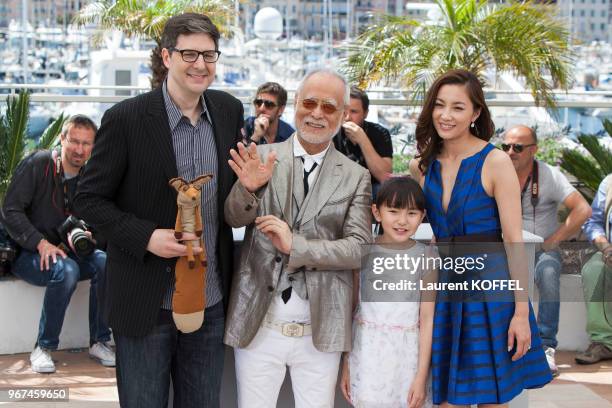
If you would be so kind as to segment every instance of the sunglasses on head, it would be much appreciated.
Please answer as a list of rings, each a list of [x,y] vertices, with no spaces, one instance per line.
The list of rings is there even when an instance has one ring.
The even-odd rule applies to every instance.
[[[255,99],[253,102],[256,107],[261,107],[262,103],[266,108],[271,109],[277,107],[277,104],[274,102],[269,100],[261,99],[257,98],[259,99]]]
[[[520,153],[527,147],[533,146],[536,144],[534,143],[525,145],[518,143],[512,143],[508,144],[502,143],[501,146],[502,150],[506,152],[510,150],[512,148],[516,153]]]
[[[337,112],[338,108],[333,103],[312,98],[306,98],[301,101],[302,106],[306,109],[312,111],[316,109],[320,105],[322,111],[326,114],[333,114]]]

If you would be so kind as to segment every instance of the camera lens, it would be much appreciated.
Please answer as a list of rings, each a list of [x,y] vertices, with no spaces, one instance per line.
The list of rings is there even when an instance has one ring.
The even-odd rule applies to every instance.
[[[71,241],[74,248],[77,256],[82,257],[90,255],[94,250],[94,244],[92,241],[83,230],[76,228],[71,232],[70,237]]]

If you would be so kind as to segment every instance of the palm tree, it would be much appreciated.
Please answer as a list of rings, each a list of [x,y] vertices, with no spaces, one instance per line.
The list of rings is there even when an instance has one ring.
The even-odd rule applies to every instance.
[[[422,97],[435,78],[449,69],[461,68],[473,71],[485,85],[484,71],[492,67],[496,72],[511,71],[524,79],[537,104],[555,105],[550,92],[555,85],[566,89],[570,85],[573,55],[568,45],[568,31],[560,21],[551,16],[552,11],[549,6],[542,4],[535,5],[530,1],[506,4],[490,4],[485,0],[434,0],[441,18],[436,21],[415,21],[405,17],[382,17],[380,22],[365,30],[348,48],[348,55],[344,61],[346,74],[350,79],[363,87],[376,82],[399,83],[411,92],[414,98]]]
[[[581,185],[580,191],[590,203],[592,201],[601,181],[608,175],[612,173],[612,152],[607,148],[600,144],[598,137],[594,135],[580,135],[577,140],[588,153],[586,155],[575,149],[564,149],[562,153],[561,167],[579,181]],[[612,136],[612,122],[605,118],[603,125],[607,133]]]
[[[8,97],[6,102],[7,106],[6,114],[0,117],[0,204],[3,199],[12,176],[15,169],[24,156],[28,154],[29,150],[26,145],[26,138],[29,114],[29,107],[30,97],[29,92],[25,91],[19,93],[17,97]],[[45,130],[40,138],[34,146],[34,149],[49,149],[54,146],[61,131],[63,125],[67,117],[62,113],[59,117],[52,122]]]
[[[232,0],[101,0],[89,4],[75,16],[74,22],[80,25],[95,23],[103,31],[119,30],[129,37],[137,37],[154,40],[157,44],[151,53],[152,87],[157,87],[165,78],[167,71],[162,62],[160,42],[165,23],[171,17],[186,12],[193,12],[205,14],[211,19],[223,34],[229,35],[236,31],[232,24],[235,11]]]

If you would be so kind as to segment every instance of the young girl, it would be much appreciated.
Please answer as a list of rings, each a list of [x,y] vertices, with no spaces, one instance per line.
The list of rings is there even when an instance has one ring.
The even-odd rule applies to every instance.
[[[341,386],[345,398],[356,407],[396,408],[403,407],[417,408],[431,406],[429,373],[433,319],[434,302],[422,299],[419,290],[419,280],[425,276],[425,270],[411,271],[404,269],[385,269],[383,273],[366,267],[361,274],[361,291],[355,289],[355,298],[360,291],[360,301],[353,322],[354,333],[353,352],[344,356]],[[424,256],[426,246],[411,239],[425,216],[424,195],[418,183],[406,177],[388,179],[381,187],[372,208],[374,216],[384,231],[370,251],[371,258],[394,259],[396,254],[416,258]],[[408,280],[417,283],[412,290],[379,292],[373,289],[373,283],[379,279],[390,283]],[[359,288],[359,278],[356,272],[354,288]]]

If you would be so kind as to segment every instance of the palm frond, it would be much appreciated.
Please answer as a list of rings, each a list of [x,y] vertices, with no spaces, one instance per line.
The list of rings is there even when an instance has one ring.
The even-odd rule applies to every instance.
[[[81,26],[89,24],[96,24],[102,31],[119,30],[129,37],[137,36],[158,41],[161,37],[165,23],[172,16],[186,12],[194,12],[208,15],[224,35],[231,36],[235,29],[231,25],[235,11],[233,4],[230,0],[158,0],[154,1],[144,0],[100,0],[89,4],[74,17],[73,22]]]
[[[574,56],[568,46],[568,31],[545,6],[528,1],[501,5],[489,3],[485,0],[435,0],[443,18],[436,22],[411,21],[404,17],[382,17],[380,22],[369,28],[348,47],[348,56],[343,62],[350,79],[364,85],[383,81],[389,85],[399,83],[408,90],[422,89],[424,84],[430,85],[435,77],[450,69],[461,68],[474,72],[484,83],[485,73],[491,67],[497,72],[509,71],[523,78],[538,105],[556,106],[551,90],[555,87],[568,88],[572,79],[572,69]]]
[[[4,193],[8,184],[7,180],[9,179],[8,168],[8,150],[9,138],[10,132],[6,123],[6,119],[3,115],[0,119],[0,204],[1,204]]]
[[[569,149],[565,149],[562,154],[561,168],[574,176],[585,185],[589,192],[588,196],[593,196],[604,176],[594,160],[589,157],[584,155],[577,151]]]
[[[609,136],[612,136],[612,121],[608,119],[604,119],[602,123],[603,126]]]
[[[30,93],[27,91],[22,91],[16,98],[12,97],[7,97],[7,107],[6,116],[7,126],[9,130],[7,161],[6,165],[9,173],[11,174],[21,159],[24,153],[28,119],[29,119],[29,111]]]
[[[68,119],[68,116],[61,113],[59,117],[54,120],[44,131],[39,140],[37,146],[38,149],[49,149],[53,148],[61,131],[65,121]]]
[[[546,11],[533,6],[529,1],[522,3],[514,3],[506,7],[499,7],[486,17],[480,29],[480,35],[484,40],[493,62],[498,71],[510,71],[519,76],[523,77],[537,104],[542,105],[555,106],[551,92],[556,85],[567,89],[571,81],[571,72],[573,61],[573,55],[567,44],[569,34],[564,26]],[[546,74],[550,74],[552,81],[546,80]]]
[[[25,91],[20,93],[15,97],[10,95],[7,99],[7,109],[4,117],[0,117],[0,147],[2,150],[0,154],[0,200],[2,200],[9,184],[14,170],[23,156],[25,148],[25,142],[29,112],[29,92]]]
[[[415,21],[401,17],[383,16],[380,23],[375,24],[360,36],[358,41],[346,47],[347,56],[344,60],[342,71],[346,74],[350,81],[366,85],[380,81],[392,81],[398,78],[403,70],[402,65],[407,61],[406,57],[410,52],[413,42],[412,27],[416,25]]]
[[[583,184],[585,187],[578,190],[591,202],[603,178],[612,173],[612,151],[600,143],[599,138],[594,135],[583,135],[578,135],[578,141],[587,152],[586,154],[576,149],[566,149],[562,151],[561,160],[561,167]],[[603,121],[603,126],[610,136],[612,136],[612,122],[607,119]]]
[[[612,173],[612,153],[607,148],[600,144],[599,139],[594,135],[579,135],[578,139],[581,145],[586,149],[596,162],[600,170],[599,174],[603,178],[608,174]]]

